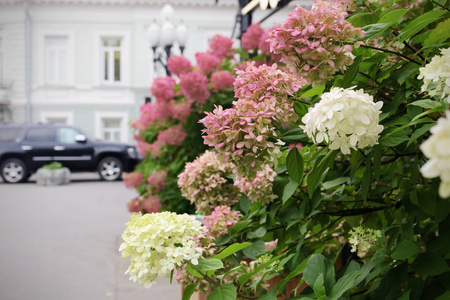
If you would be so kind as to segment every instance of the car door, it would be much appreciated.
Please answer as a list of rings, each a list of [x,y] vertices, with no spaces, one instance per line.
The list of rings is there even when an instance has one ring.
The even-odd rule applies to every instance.
[[[54,148],[55,134],[54,127],[46,126],[34,126],[27,129],[20,147],[23,152],[24,152],[26,164],[32,171],[36,170],[42,166],[49,163],[53,162]]]
[[[54,146],[54,153],[53,160],[60,162],[65,166],[72,170],[87,171],[93,170],[95,168],[94,155],[94,148],[92,143],[86,137],[86,136],[76,129],[71,127],[57,127],[55,136],[56,138],[56,142]]]

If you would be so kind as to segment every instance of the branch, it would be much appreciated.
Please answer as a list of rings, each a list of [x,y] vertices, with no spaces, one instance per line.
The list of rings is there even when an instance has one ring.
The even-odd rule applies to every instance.
[[[376,47],[367,45],[362,44],[364,45],[359,45],[362,47],[372,49],[379,51],[393,54],[401,57],[408,61],[412,62],[421,66],[422,64],[407,56],[401,53],[386,49]]]
[[[450,9],[444,6],[433,0],[430,1],[433,2],[435,4],[448,11],[450,11]]]

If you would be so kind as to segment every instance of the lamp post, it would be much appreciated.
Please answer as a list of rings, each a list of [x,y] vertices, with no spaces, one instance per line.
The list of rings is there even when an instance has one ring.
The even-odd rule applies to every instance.
[[[165,69],[166,74],[170,77],[170,73],[167,67],[167,61],[171,54],[171,50],[175,42],[178,44],[181,54],[183,54],[187,38],[187,28],[181,20],[176,29],[173,23],[174,8],[170,4],[166,3],[161,11],[162,23],[160,27],[155,20],[147,29],[147,36],[154,55],[154,63],[159,62]]]

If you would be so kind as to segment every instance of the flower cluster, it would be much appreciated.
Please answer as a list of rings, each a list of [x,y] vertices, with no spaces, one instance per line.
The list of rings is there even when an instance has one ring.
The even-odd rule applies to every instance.
[[[156,193],[157,192],[158,192],[164,187],[165,179],[167,176],[168,171],[166,170],[159,170],[154,172],[147,178],[147,182],[152,186]]]
[[[134,188],[138,187],[143,180],[143,174],[139,172],[133,172],[127,173],[123,172],[122,174],[122,178],[127,188]]]
[[[381,231],[362,227],[358,226],[349,231],[350,237],[349,242],[352,247],[351,252],[357,252],[358,256],[361,257],[365,256],[373,244],[374,245],[376,242],[377,238],[381,237]]]
[[[228,71],[224,70],[219,70],[221,71],[216,71],[211,74],[211,89],[216,93],[220,91],[220,90],[224,90],[233,87],[233,84],[235,79],[233,75]]]
[[[261,26],[259,22],[258,23],[254,23],[249,26],[246,32],[242,34],[241,41],[241,45],[242,49],[247,50],[259,49],[258,48],[260,43],[261,35],[262,37],[264,33],[264,29]]]
[[[233,108],[225,110],[220,106],[215,108],[212,113],[206,112],[207,116],[200,121],[206,128],[202,130],[206,135],[203,136],[205,144],[215,148],[218,153],[219,158],[234,163],[238,168],[238,173],[244,175],[253,174],[262,169],[263,165],[267,163],[276,164],[279,154],[279,150],[273,142],[268,139],[275,136],[272,127],[272,115],[264,111],[253,111],[249,110],[244,112],[238,109]]]
[[[144,130],[149,126],[154,124],[157,122],[165,122],[169,119],[170,115],[170,110],[167,103],[159,102],[154,103],[146,103],[140,107],[141,114],[139,119],[132,123],[132,127],[140,130]]]
[[[239,188],[242,193],[246,194],[250,201],[254,203],[259,202],[263,205],[268,204],[278,197],[272,193],[274,179],[278,174],[270,168],[267,164],[264,169],[256,172],[256,176],[254,178],[244,177],[237,176],[235,183]]]
[[[202,248],[196,246],[196,242],[193,237],[201,237],[201,224],[192,217],[185,214],[179,215],[169,212],[160,212],[162,213],[144,214],[146,215],[133,214],[122,237],[124,241],[120,247],[123,257],[131,256],[131,262],[127,271],[130,275],[130,279],[147,288],[152,286],[157,276],[164,277],[170,277],[171,271],[180,266],[184,262],[190,261],[194,265],[198,264],[198,260],[202,255]]]
[[[141,211],[141,202],[139,198],[140,197],[135,197],[128,203],[127,204],[128,211],[132,213],[137,213]]]
[[[441,182],[439,188],[439,194],[442,198],[446,198],[450,197],[450,111],[446,111],[446,118],[440,118],[435,126],[430,129],[431,135],[420,147],[425,156],[429,159],[420,170],[423,176],[427,178],[434,178],[440,176]]]
[[[203,74],[207,75],[208,74],[215,70],[219,67],[221,60],[220,58],[213,54],[209,52],[197,52],[195,55],[198,66]]]
[[[373,102],[373,97],[367,94],[362,90],[345,89],[335,87],[329,92],[322,95],[320,102],[316,104],[313,108],[310,107],[308,113],[301,119],[305,126],[300,126],[307,134],[311,138],[317,143],[325,141],[329,144],[330,149],[334,150],[339,149],[345,154],[350,154],[350,148],[359,149],[377,144],[379,135],[383,131],[383,126],[378,124],[380,112],[383,102]]]
[[[179,101],[171,100],[170,105],[171,117],[178,120],[182,123],[186,120],[191,113],[191,104],[188,102]]]
[[[269,34],[270,48],[272,52],[283,55],[281,61],[285,62],[290,71],[310,81],[313,86],[323,83],[334,75],[337,70],[341,70],[352,63],[352,58],[348,55],[353,49],[350,44],[355,42],[355,36],[364,37],[364,32],[360,29],[354,27],[336,10],[321,6],[317,11],[308,11],[301,7],[297,7],[285,22],[280,27],[269,30]]]
[[[297,78],[278,69],[276,63],[271,66],[263,65],[255,67],[253,62],[247,64],[246,70],[236,70],[237,77],[234,83],[235,93],[235,97],[240,100],[234,103],[236,107],[242,111],[250,110],[265,111],[273,112],[272,118],[281,123],[287,120],[296,121],[297,115],[293,109],[293,101],[287,96],[291,96],[298,91],[304,82],[299,81]]]
[[[165,143],[159,140],[157,140],[154,142],[150,144],[143,141],[138,140],[137,142],[137,146],[141,155],[143,156],[147,156],[148,152],[151,156],[156,157],[160,157],[163,153],[163,149],[165,145]]]
[[[195,204],[197,211],[208,215],[215,206],[224,205],[230,206],[236,203],[239,199],[239,191],[233,184],[226,179],[226,176],[235,172],[234,164],[222,162],[213,151],[207,151],[194,161],[186,164],[185,171],[179,175],[178,184],[183,196]]]
[[[150,90],[152,94],[156,98],[156,102],[163,102],[167,101],[171,99],[175,96],[175,93],[174,88],[176,84],[175,80],[171,77],[169,76],[165,76],[167,77],[161,77],[154,80]]]
[[[189,59],[183,56],[170,56],[168,59],[167,63],[167,67],[170,73],[179,76],[182,74],[189,72],[192,67],[191,63],[190,63]]]
[[[211,214],[211,215],[204,217],[203,222],[204,220],[204,235],[209,238],[213,240],[217,239],[220,236],[228,232],[228,228],[236,223],[242,215],[237,211],[231,211],[231,208],[228,206],[217,206]]]
[[[180,146],[183,142],[186,137],[187,137],[187,133],[183,131],[183,128],[181,124],[180,124],[167,128],[169,129],[159,131],[157,138],[157,140],[163,143],[176,146]]]
[[[145,210],[148,213],[154,213],[158,212],[161,206],[161,204],[158,199],[157,196],[152,195],[148,195],[145,199],[142,200],[141,205],[141,209]]]
[[[441,49],[441,56],[436,55],[432,58],[431,62],[423,67],[419,68],[420,74],[417,79],[423,79],[422,91],[426,91],[432,96],[440,95],[443,100],[448,94],[447,100],[450,104],[450,48],[445,49]]]
[[[311,7],[312,11],[318,10],[329,9],[337,11],[340,14],[344,17],[348,17],[348,12],[355,11],[356,9],[356,1],[354,0],[329,0],[331,1],[316,0],[315,4]]]
[[[209,45],[211,52],[215,55],[220,58],[224,58],[226,56],[231,56],[233,55],[232,50],[233,40],[227,37],[220,35],[214,35],[212,39],[210,40]]]
[[[188,72],[180,75],[180,82],[179,84],[182,89],[183,93],[189,101],[196,103],[198,105],[203,105],[209,97],[210,93],[208,90],[208,81],[206,76],[196,72]]]

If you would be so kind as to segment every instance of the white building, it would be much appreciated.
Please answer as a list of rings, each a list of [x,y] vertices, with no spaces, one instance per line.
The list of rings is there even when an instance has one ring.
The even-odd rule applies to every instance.
[[[75,125],[85,131],[89,136],[105,140],[133,142],[128,123],[138,118],[140,106],[151,96],[148,89],[155,74],[153,62],[153,54],[146,36],[146,29],[155,19],[159,19],[162,7],[168,1],[175,9],[175,21],[182,19],[188,28],[189,36],[184,54],[194,62],[194,53],[207,50],[209,38],[219,33],[230,37],[238,9],[238,0],[204,0],[0,0],[0,122],[49,122]],[[274,22],[281,23],[296,5],[310,6],[310,0],[294,1],[263,23],[263,27],[270,27]],[[253,14],[253,22],[257,22],[270,12],[258,10]],[[174,49],[175,54],[179,53],[179,49]]]

